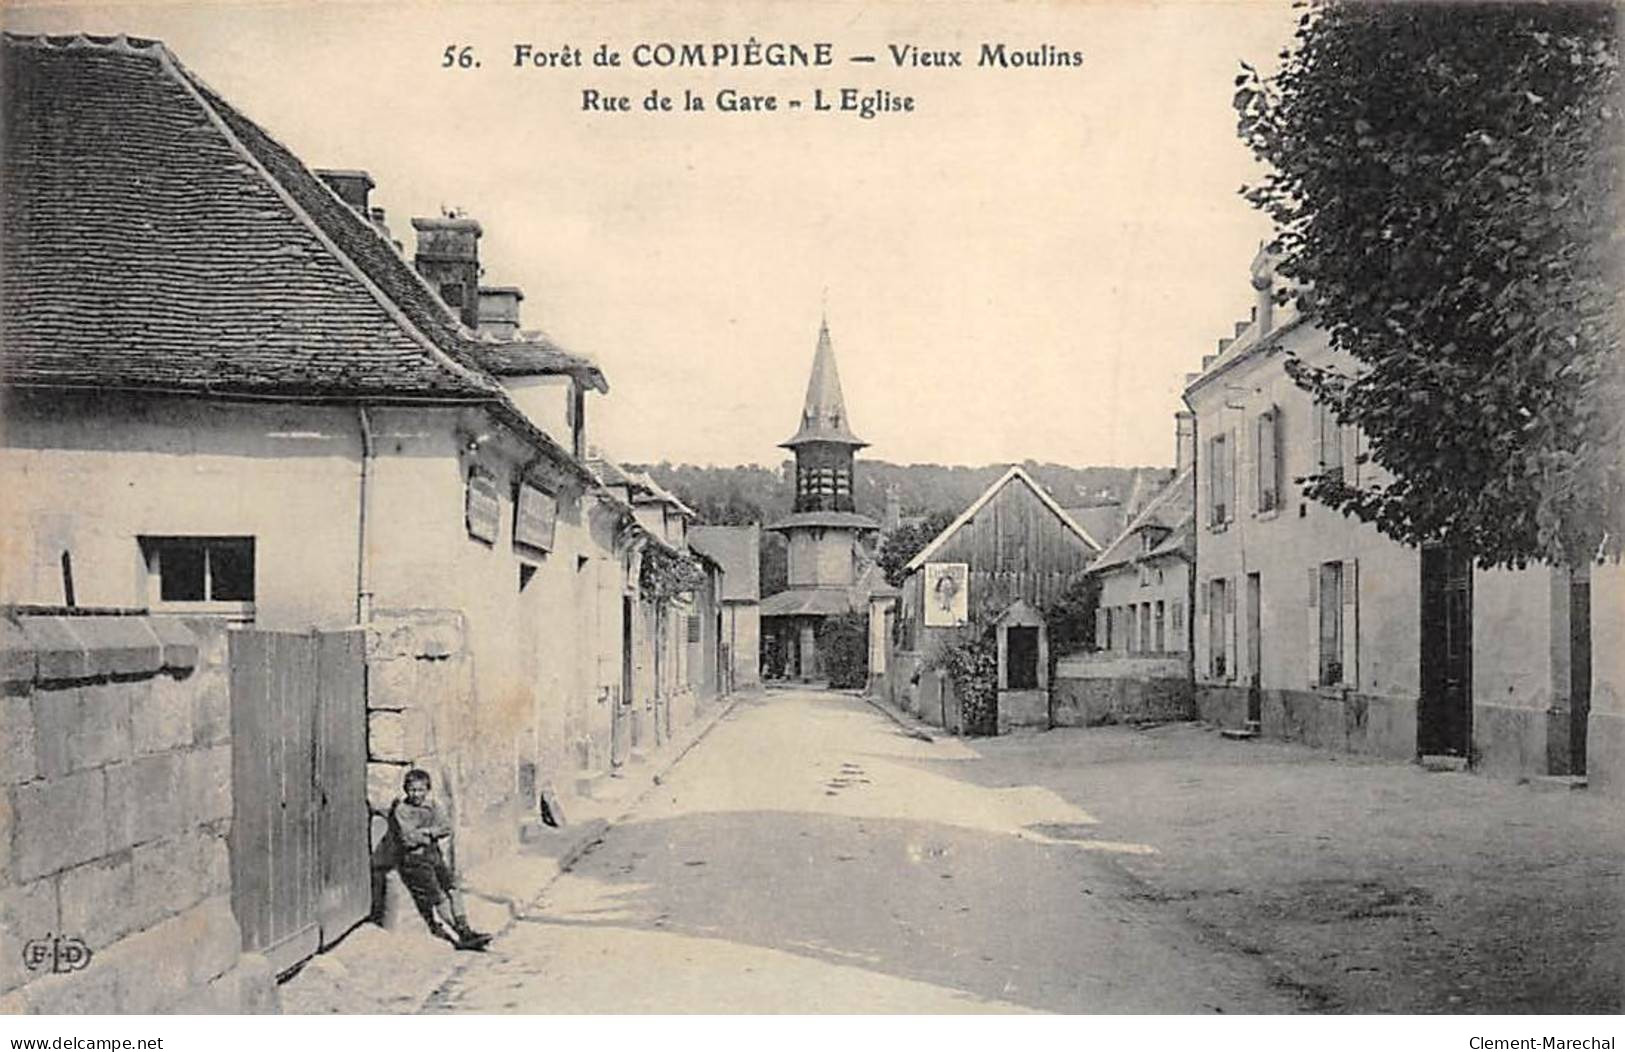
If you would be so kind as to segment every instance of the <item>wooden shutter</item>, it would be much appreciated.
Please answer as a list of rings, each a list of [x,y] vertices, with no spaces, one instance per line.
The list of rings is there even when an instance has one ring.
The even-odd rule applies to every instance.
[[[1312,564],[1308,567],[1307,576],[1307,651],[1309,662],[1308,680],[1311,687],[1319,686],[1321,661],[1320,648],[1320,636],[1319,581],[1320,567],[1316,564]]]
[[[1108,608],[1100,607],[1096,610],[1095,627],[1095,641],[1096,649],[1109,649],[1110,643],[1108,624]]]
[[[1357,486],[1359,481],[1358,455],[1359,433],[1357,427],[1349,426],[1342,429],[1341,442],[1343,461],[1343,474],[1345,485]]]
[[[1227,448],[1227,456],[1228,460],[1226,485],[1227,489],[1227,521],[1235,521],[1238,511],[1237,498],[1238,493],[1237,482],[1237,472],[1239,436],[1238,429],[1233,427],[1228,431]]]
[[[1358,560],[1344,560],[1342,571],[1343,602],[1342,613],[1342,651],[1343,685],[1355,688],[1358,684],[1358,645],[1359,635],[1358,612]]]
[[[1233,681],[1237,679],[1237,666],[1236,662],[1237,652],[1236,582],[1239,578],[1227,581],[1224,594],[1224,638],[1226,679]]]

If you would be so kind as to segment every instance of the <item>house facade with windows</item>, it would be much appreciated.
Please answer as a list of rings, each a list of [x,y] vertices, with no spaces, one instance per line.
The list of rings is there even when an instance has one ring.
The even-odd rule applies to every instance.
[[[1598,756],[1619,753],[1613,725],[1588,738],[1587,729],[1618,718],[1619,672],[1592,665],[1593,638],[1619,636],[1618,567],[1600,567],[1580,579],[1555,569],[1484,570],[1444,550],[1411,548],[1307,498],[1297,480],[1322,472],[1339,473],[1352,486],[1377,482],[1379,468],[1367,462],[1365,440],[1297,386],[1283,368],[1290,356],[1312,365],[1336,364],[1326,334],[1274,299],[1272,260],[1261,252],[1253,264],[1254,314],[1186,379],[1185,400],[1195,415],[1197,441],[1193,658],[1196,703],[1204,719],[1329,748],[1397,757],[1452,755],[1486,770],[1520,776],[1596,774]],[[1592,595],[1594,581],[1617,599],[1609,609]],[[1575,672],[1593,666],[1589,685]]]
[[[359,170],[313,170],[189,73],[162,44],[134,39],[6,38],[4,311],[0,311],[0,397],[3,401],[0,604],[43,607],[143,609],[293,633],[364,625],[368,633],[369,800],[387,806],[409,765],[429,767],[454,809],[463,863],[473,865],[513,844],[517,824],[535,815],[538,787],[603,771],[629,754],[636,612],[643,607],[639,553],[653,545],[683,553],[683,523],[644,524],[634,487],[619,495],[584,458],[588,396],[608,387],[593,363],[518,327],[515,290],[478,287],[480,225],[462,215],[418,219],[416,253],[405,256],[368,200],[372,179]],[[689,648],[674,617],[666,616],[672,684]]]
[[[1193,713],[1190,636],[1193,593],[1194,418],[1182,412],[1176,422],[1176,473],[1111,542],[1087,570],[1099,586],[1092,650],[1061,656],[1057,662],[1054,709],[1058,725],[1087,725],[1138,719],[1189,718]]]

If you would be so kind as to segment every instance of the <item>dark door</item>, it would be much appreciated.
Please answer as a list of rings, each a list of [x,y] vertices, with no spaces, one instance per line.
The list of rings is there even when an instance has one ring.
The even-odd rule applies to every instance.
[[[1038,688],[1038,629],[1034,627],[1010,627],[1007,633],[1007,687],[1012,690],[1029,690]]]
[[[630,718],[633,701],[633,604],[631,598],[623,596],[622,607],[621,658],[621,677],[620,690],[612,714],[611,764],[618,767],[628,761],[630,750]]]
[[[1470,756],[1472,705],[1472,562],[1443,548],[1423,548],[1421,562],[1421,701],[1418,719],[1418,751],[1425,755]]]
[[[1246,629],[1247,633],[1246,668],[1248,691],[1248,721],[1255,724],[1261,722],[1261,578],[1258,573],[1247,574],[1246,609]]]
[[[1583,570],[1570,574],[1570,634],[1571,656],[1570,679],[1570,774],[1586,774],[1587,729],[1591,689],[1591,606],[1588,574]]]

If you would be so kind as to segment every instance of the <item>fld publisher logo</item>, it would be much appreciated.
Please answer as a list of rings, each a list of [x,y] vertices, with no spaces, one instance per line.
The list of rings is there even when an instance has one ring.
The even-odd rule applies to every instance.
[[[26,967],[33,971],[49,971],[55,973],[64,973],[81,970],[89,965],[93,953],[80,937],[50,934],[27,942],[23,948],[23,960]]]

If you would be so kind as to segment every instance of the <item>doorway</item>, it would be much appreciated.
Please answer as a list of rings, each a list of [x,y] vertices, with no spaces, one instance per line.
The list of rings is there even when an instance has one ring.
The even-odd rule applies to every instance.
[[[1569,774],[1586,775],[1587,731],[1592,680],[1590,583],[1588,568],[1570,570],[1569,591],[1570,667]]]
[[[1472,560],[1442,547],[1428,547],[1421,552],[1420,684],[1421,690],[1417,732],[1418,752],[1423,755],[1470,756],[1472,729]]]
[[[1247,640],[1246,663],[1246,681],[1248,688],[1248,722],[1255,726],[1261,723],[1261,574],[1249,573],[1246,578],[1246,607],[1245,611]]]
[[[1039,629],[1035,627],[1012,627],[1007,630],[1007,688],[1011,690],[1033,690],[1039,688],[1038,662],[1039,658]]]

